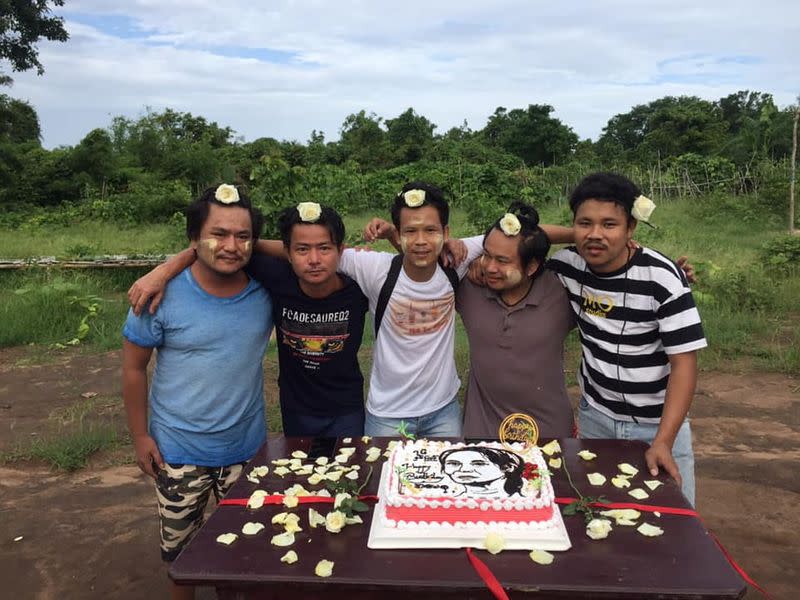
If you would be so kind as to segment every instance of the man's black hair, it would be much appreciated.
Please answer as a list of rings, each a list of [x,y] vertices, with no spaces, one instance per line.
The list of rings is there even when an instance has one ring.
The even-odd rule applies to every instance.
[[[321,213],[319,218],[313,222],[307,222],[302,220],[297,208],[294,205],[283,210],[278,217],[278,227],[284,246],[288,249],[290,245],[292,231],[294,226],[299,224],[314,225],[320,225],[326,228],[329,232],[332,242],[340,249],[345,240],[345,227],[341,217],[334,209],[326,206],[321,206]]]
[[[392,221],[396,229],[400,232],[400,213],[403,208],[413,208],[406,205],[404,193],[411,190],[421,190],[425,192],[425,198],[420,207],[429,205],[434,207],[438,212],[441,224],[443,228],[448,225],[449,219],[449,206],[447,201],[444,196],[444,192],[439,188],[431,184],[419,181],[412,181],[404,185],[400,193],[395,198],[391,210]]]
[[[186,208],[186,230],[189,240],[198,240],[202,229],[208,217],[210,203],[225,207],[238,207],[247,209],[250,213],[252,234],[254,240],[260,236],[263,226],[263,215],[257,208],[253,207],[249,199],[242,191],[237,189],[239,196],[238,202],[228,204],[218,201],[215,196],[217,187],[209,187]]]
[[[638,187],[627,177],[615,173],[605,172],[597,172],[584,177],[573,191],[569,203],[574,216],[580,205],[587,200],[594,200],[612,202],[622,207],[626,212],[629,224],[633,218],[632,211],[635,200],[641,193]]]
[[[544,264],[551,245],[549,238],[539,226],[539,213],[533,206],[520,201],[515,201],[509,207],[507,212],[515,215],[519,220],[521,227],[519,234],[518,253],[523,269],[527,269],[532,260],[536,259],[540,267]],[[484,247],[486,238],[493,229],[502,230],[500,226],[503,217],[496,220],[486,231],[484,235]]]

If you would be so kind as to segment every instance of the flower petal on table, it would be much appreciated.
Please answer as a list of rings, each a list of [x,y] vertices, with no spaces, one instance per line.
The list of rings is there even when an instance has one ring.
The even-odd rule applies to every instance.
[[[216,539],[217,542],[225,545],[229,545],[233,543],[238,537],[238,535],[234,533],[226,533],[219,535]]]
[[[637,529],[638,532],[643,535],[649,537],[654,537],[658,536],[663,535],[664,531],[659,527],[646,523],[642,523]]]
[[[606,477],[600,473],[591,473],[587,474],[587,478],[590,484],[594,486],[598,486],[603,485],[606,481]]]
[[[544,550],[534,549],[529,554],[529,556],[533,562],[542,565],[547,565],[551,564],[554,560],[554,555],[551,553]]]

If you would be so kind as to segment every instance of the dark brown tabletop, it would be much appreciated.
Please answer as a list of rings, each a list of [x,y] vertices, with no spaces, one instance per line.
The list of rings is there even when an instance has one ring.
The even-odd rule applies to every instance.
[[[310,530],[307,519],[308,508],[313,506],[323,515],[331,510],[331,505],[300,504],[296,509],[268,505],[254,511],[242,506],[219,506],[170,568],[170,577],[179,584],[214,585],[220,598],[378,598],[386,600],[408,596],[438,598],[493,598],[471,566],[464,549],[408,550],[371,550],[366,547],[373,511],[361,514],[365,524],[348,526],[335,535],[320,527]],[[473,550],[503,585],[510,598],[598,598],[734,599],[742,597],[747,586],[727,561],[698,517],[663,514],[659,517],[644,512],[637,521],[659,525],[665,533],[658,537],[645,537],[629,526],[615,526],[608,538],[594,541],[586,537],[583,515],[563,517],[573,546],[567,552],[557,552],[553,563],[544,567],[532,562],[527,551],[504,551],[494,556],[483,550]],[[617,463],[627,462],[639,469],[633,488],[652,477],[645,473],[644,443],[634,441],[561,439],[562,456],[576,485],[584,495],[602,495],[611,502],[637,502],[624,491],[611,485],[610,478],[618,472]],[[271,473],[257,485],[241,477],[228,493],[228,498],[248,498],[256,488],[278,494],[296,482],[310,488],[305,477],[275,475],[271,460],[287,457],[295,450],[309,451],[314,446],[313,439],[273,436],[257,453],[250,465],[268,464]],[[271,537],[284,529],[269,523],[273,515],[283,511],[298,512],[302,529],[290,548],[271,546]],[[658,478],[665,482],[640,503],[681,508],[690,508],[676,484],[662,473]],[[355,437],[349,445],[358,448],[349,464],[362,464],[361,473],[366,473],[365,451],[368,446],[386,447],[389,438],[376,438],[367,444]],[[553,483],[557,497],[575,496],[562,469],[553,469]],[[314,575],[314,568],[321,558],[335,562],[333,576],[324,579]],[[254,537],[241,536],[241,527],[250,520],[266,523],[266,529]],[[376,494],[383,458],[374,464],[374,473],[363,494]],[[602,487],[590,486],[585,475],[592,472],[602,472],[609,480]],[[239,539],[229,547],[216,542],[217,535],[228,532],[239,533]],[[299,561],[289,566],[278,560],[290,549],[297,551]],[[585,448],[598,454],[593,461],[583,461],[576,453]]]

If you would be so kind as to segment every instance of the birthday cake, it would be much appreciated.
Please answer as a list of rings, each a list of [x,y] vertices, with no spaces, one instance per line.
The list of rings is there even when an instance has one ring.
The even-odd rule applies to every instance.
[[[480,546],[488,532],[494,532],[506,537],[508,548],[535,548],[559,550],[569,548],[569,542],[560,513],[554,503],[554,493],[546,465],[539,449],[518,444],[504,445],[492,442],[470,444],[433,440],[416,440],[397,445],[384,466],[370,544],[374,548],[407,547],[437,547]]]

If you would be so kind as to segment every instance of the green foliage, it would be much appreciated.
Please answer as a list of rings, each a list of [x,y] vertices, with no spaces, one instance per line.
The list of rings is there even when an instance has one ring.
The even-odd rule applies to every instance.
[[[54,469],[72,472],[84,467],[91,456],[101,450],[119,447],[127,441],[114,427],[104,424],[99,425],[83,425],[76,431],[41,439],[38,438],[26,445],[19,446],[10,452],[0,454],[0,463],[8,463],[31,460],[41,460],[48,464]]]
[[[140,181],[132,182],[126,193],[114,193],[105,198],[93,198],[85,205],[84,212],[88,217],[121,224],[164,222],[172,218],[175,213],[185,210],[191,199],[189,190],[185,183],[177,180],[165,181],[143,177]]]
[[[482,134],[489,144],[498,146],[522,159],[528,165],[548,165],[557,164],[565,160],[576,146],[578,138],[572,129],[550,115],[555,110],[550,105],[530,105],[525,109],[514,109],[509,111],[504,107],[498,107],[490,118]]]
[[[102,349],[118,347],[120,343],[120,331],[127,308],[125,301],[118,289],[127,289],[136,273],[108,274],[73,273],[55,274],[48,271],[38,271],[32,274],[18,273],[1,273],[0,282],[0,318],[5,325],[0,331],[0,347],[30,344],[44,344],[56,348],[88,342]]]
[[[764,264],[777,272],[785,274],[796,274],[800,273],[800,236],[794,235],[785,235],[773,239],[764,243],[761,248],[761,258]]]
[[[65,42],[69,36],[64,27],[63,17],[53,17],[49,5],[52,1],[53,6],[63,6],[63,0],[19,0],[11,2],[6,1],[1,3],[2,15],[0,19],[0,59],[9,61],[14,71],[24,71],[35,68],[40,76],[45,70],[38,58],[37,42],[41,39]],[[0,83],[7,83],[11,79],[0,72]]]

